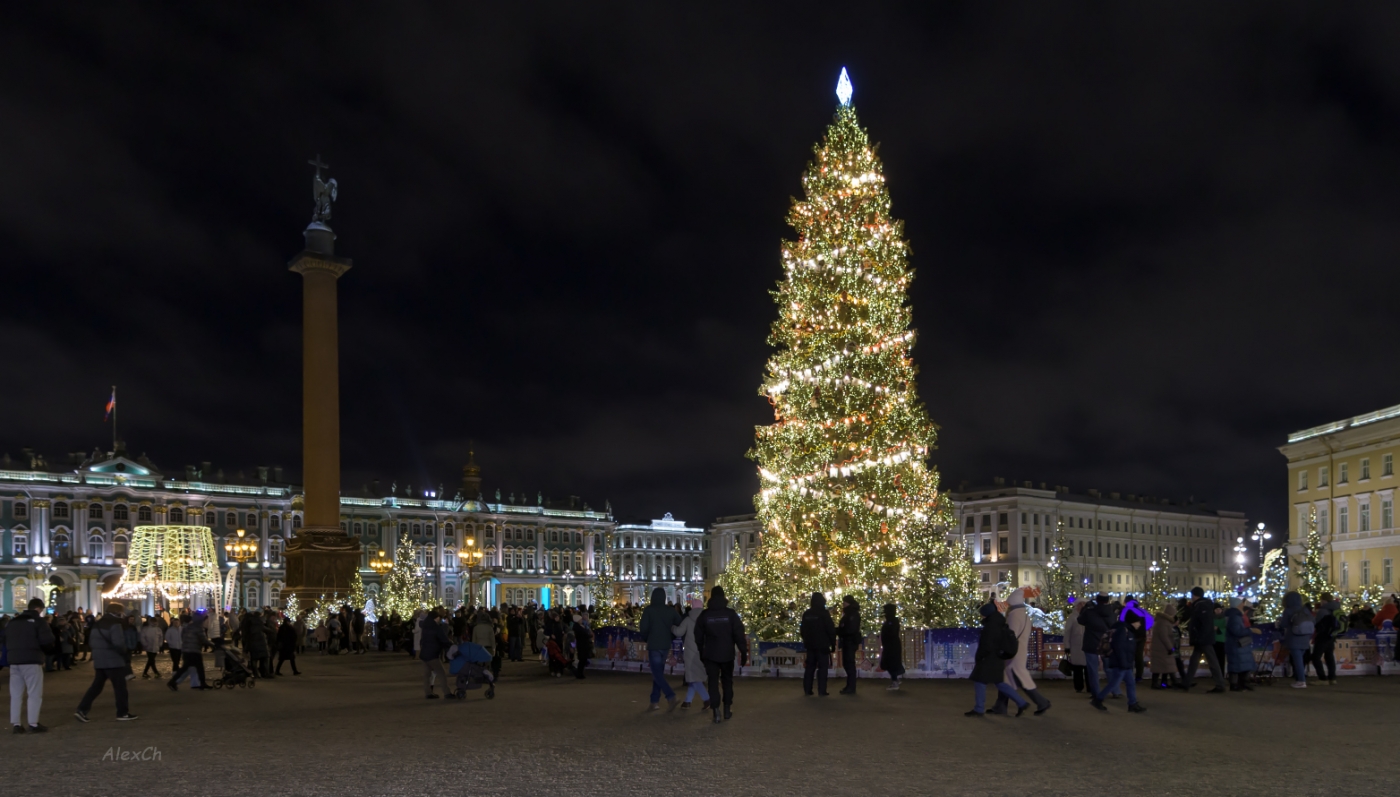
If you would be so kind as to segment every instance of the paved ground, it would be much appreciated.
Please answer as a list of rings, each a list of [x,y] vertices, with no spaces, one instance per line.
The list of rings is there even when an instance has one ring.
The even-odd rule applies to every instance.
[[[858,696],[803,699],[794,680],[740,679],[734,720],[715,727],[702,712],[647,714],[647,679],[637,674],[595,674],[583,683],[545,677],[534,663],[508,665],[494,702],[475,692],[463,703],[421,698],[418,668],[403,655],[377,654],[363,657],[308,657],[301,677],[264,682],[253,690],[172,693],[154,681],[133,682],[134,723],[115,723],[110,692],[99,699],[92,724],[78,724],[71,713],[90,676],[85,669],[49,676],[42,720],[53,729],[47,736],[4,736],[0,743],[0,781],[6,794],[260,795],[425,794],[771,795],[1014,794],[1369,794],[1393,789],[1396,778],[1400,679],[1349,678],[1337,686],[1294,690],[1278,684],[1243,696],[1144,692],[1148,714],[1128,715],[1119,701],[1103,716],[1061,682],[1044,688],[1055,705],[1044,717],[966,719],[973,689],[967,681],[909,682],[900,693],[886,693],[883,682],[863,681]],[[160,760],[121,763],[102,759],[114,750],[160,750]]]

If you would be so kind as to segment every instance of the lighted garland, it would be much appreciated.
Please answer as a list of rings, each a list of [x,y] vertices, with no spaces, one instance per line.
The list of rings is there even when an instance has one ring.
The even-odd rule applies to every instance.
[[[408,536],[402,536],[395,552],[393,566],[383,579],[381,590],[381,599],[377,607],[379,615],[386,617],[395,612],[402,618],[410,618],[417,610],[429,608],[430,593],[423,569],[416,564],[416,547]]]
[[[1283,599],[1288,589],[1289,561],[1284,548],[1278,548],[1268,552],[1265,556],[1258,584],[1255,616],[1257,620],[1272,622],[1278,619],[1282,613]]]
[[[1317,526],[1317,512],[1314,506],[1310,511],[1306,534],[1303,547],[1303,556],[1296,561],[1298,581],[1297,589],[1306,604],[1315,606],[1319,604],[1322,593],[1336,593],[1327,576],[1324,547]]]
[[[810,592],[858,596],[869,626],[878,624],[878,603],[897,602],[908,625],[963,625],[974,621],[978,591],[975,575],[961,547],[946,544],[952,512],[938,489],[938,473],[924,462],[936,439],[936,429],[918,399],[910,350],[915,338],[906,293],[911,278],[901,223],[892,218],[882,167],[853,108],[844,99],[803,178],[805,201],[795,201],[787,219],[798,235],[781,246],[785,277],[773,293],[779,312],[768,340],[776,349],[760,392],[774,407],[775,424],[759,428],[750,457],[758,462],[761,491],[754,501],[764,530],[761,546],[747,565],[735,556],[721,579],[761,636],[791,636]]]
[[[604,533],[602,553],[594,555],[597,570],[591,592],[594,614],[591,620],[595,628],[619,624],[620,610],[618,606],[619,598],[615,591],[615,579],[612,562],[613,536],[611,530]]]
[[[222,589],[212,531],[207,526],[173,526],[138,526],[133,529],[126,566],[121,578],[111,591],[104,593],[104,598],[115,599],[153,596],[169,600],[188,601],[193,594],[207,594],[217,601]]]

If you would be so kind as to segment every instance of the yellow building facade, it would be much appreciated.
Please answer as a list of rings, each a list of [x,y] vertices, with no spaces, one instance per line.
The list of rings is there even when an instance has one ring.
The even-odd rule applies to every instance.
[[[1327,577],[1342,593],[1357,593],[1367,583],[1392,591],[1396,586],[1395,562],[1400,559],[1400,537],[1396,531],[1395,488],[1400,479],[1396,474],[1396,460],[1400,455],[1400,405],[1292,433],[1280,451],[1288,461],[1288,494],[1293,498],[1289,519],[1288,549],[1292,559],[1299,557],[1307,534],[1310,511],[1317,511],[1318,530],[1326,547]]]

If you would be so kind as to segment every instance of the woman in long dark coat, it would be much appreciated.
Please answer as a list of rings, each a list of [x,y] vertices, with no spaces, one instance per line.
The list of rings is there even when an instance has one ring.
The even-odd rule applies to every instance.
[[[1018,709],[1016,716],[1020,716],[1029,704],[1014,688],[1004,682],[1006,660],[1018,653],[1010,650],[1011,655],[1003,657],[1000,643],[1004,637],[1002,632],[1006,629],[1005,620],[993,601],[989,601],[979,609],[982,619],[982,628],[970,678],[974,682],[976,699],[974,709],[964,714],[969,717],[983,717],[985,712],[986,690],[987,685],[995,685],[999,692],[1017,704]]]
[[[885,618],[881,630],[881,655],[879,666],[891,676],[891,683],[887,690],[894,691],[900,688],[902,676],[905,671],[902,654],[902,635],[899,621],[896,615],[896,605],[887,603],[883,608]]]

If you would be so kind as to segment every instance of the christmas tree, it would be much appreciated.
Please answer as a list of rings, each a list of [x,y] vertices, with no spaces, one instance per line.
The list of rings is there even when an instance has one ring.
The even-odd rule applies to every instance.
[[[346,601],[354,610],[364,610],[367,598],[361,574],[357,569],[351,579],[349,596]]]
[[[1075,576],[1067,561],[1074,554],[1064,532],[1064,520],[1057,524],[1056,534],[1048,552],[1050,556],[1045,571],[1045,587],[1040,608],[1057,621],[1061,629],[1072,606],[1072,600],[1077,593]]]
[[[612,566],[613,534],[608,530],[604,535],[602,551],[596,551],[594,556],[596,572],[590,598],[594,606],[594,614],[590,619],[594,628],[618,624],[618,611],[614,586],[616,581]]]
[[[963,550],[950,551],[944,542],[952,513],[938,489],[938,473],[924,462],[936,439],[936,431],[917,396],[910,352],[914,339],[906,293],[911,277],[901,223],[892,217],[882,166],[850,102],[850,83],[843,70],[838,88],[839,108],[804,176],[805,200],[794,200],[788,220],[798,235],[781,246],[785,276],[773,294],[780,311],[768,341],[775,348],[761,392],[774,406],[775,424],[759,428],[750,457],[758,462],[762,490],[754,501],[764,530],[761,546],[748,565],[736,564],[724,578],[753,627],[791,634],[809,593],[820,590],[835,599],[854,594],[863,605],[863,616],[878,626],[878,605],[896,601],[907,616],[965,617],[966,573],[958,563]]]
[[[1147,581],[1141,602],[1142,606],[1147,610],[1154,613],[1169,606],[1172,600],[1171,595],[1169,569],[1169,561],[1163,560],[1153,561],[1150,567]]]
[[[1282,612],[1283,600],[1288,588],[1288,559],[1283,548],[1277,548],[1265,555],[1258,586],[1255,617],[1263,621],[1272,622],[1278,619]]]
[[[1324,548],[1317,526],[1317,512],[1314,506],[1310,511],[1303,547],[1303,557],[1295,561],[1299,581],[1297,589],[1306,604],[1314,606],[1318,605],[1321,594],[1335,592],[1327,578],[1327,566],[1324,560]]]
[[[402,618],[410,618],[416,610],[429,608],[429,590],[421,568],[416,563],[416,548],[408,536],[403,536],[396,550],[393,566],[385,576],[381,590],[382,599],[377,612],[383,618],[395,612]]]

